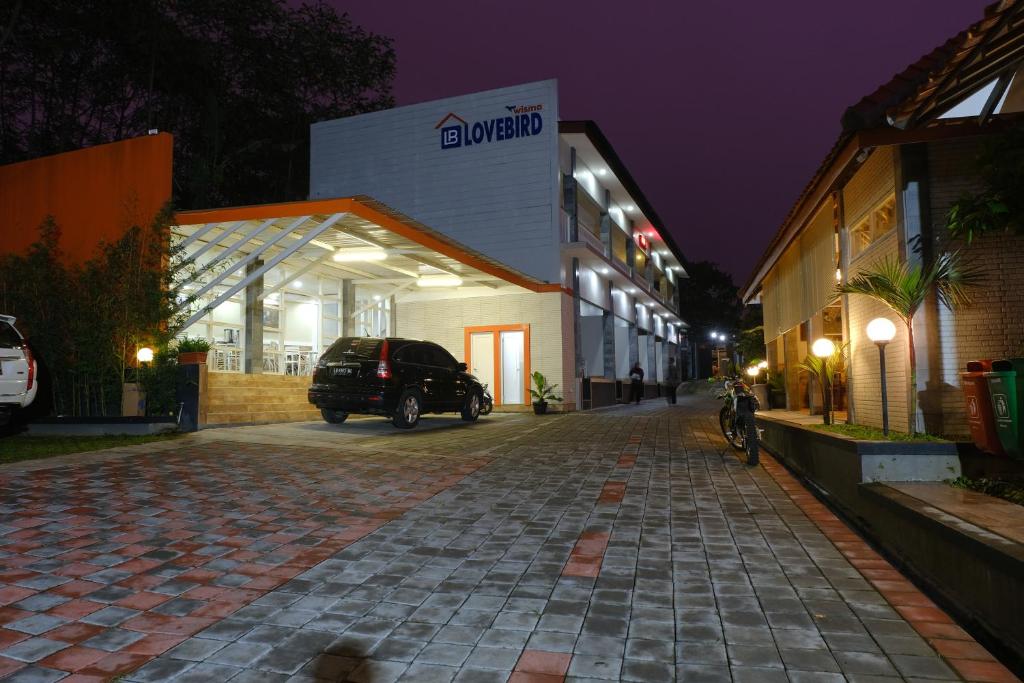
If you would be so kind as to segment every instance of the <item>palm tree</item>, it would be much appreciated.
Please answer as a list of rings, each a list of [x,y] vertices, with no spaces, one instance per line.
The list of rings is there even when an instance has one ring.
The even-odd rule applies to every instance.
[[[916,431],[916,356],[914,342],[913,317],[930,292],[934,293],[939,302],[953,311],[971,302],[970,290],[982,283],[982,270],[964,262],[959,251],[941,254],[927,269],[919,264],[911,265],[889,257],[867,268],[836,288],[837,293],[866,295],[887,306],[904,322],[908,333],[910,380],[908,388],[908,431],[913,435]]]

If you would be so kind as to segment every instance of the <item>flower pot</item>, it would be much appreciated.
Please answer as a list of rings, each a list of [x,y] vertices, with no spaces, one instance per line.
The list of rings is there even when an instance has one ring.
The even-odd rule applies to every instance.
[[[533,402],[533,407],[535,415],[543,415],[547,413],[548,402]]]
[[[197,351],[193,352],[180,352],[178,355],[178,365],[202,364],[206,364],[207,360],[208,352],[204,351]]]

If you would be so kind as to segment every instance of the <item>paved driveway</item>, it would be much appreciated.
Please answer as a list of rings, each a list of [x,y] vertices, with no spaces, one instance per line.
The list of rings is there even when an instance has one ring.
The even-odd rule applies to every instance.
[[[381,419],[332,427],[316,424],[210,430],[146,454],[84,458],[55,468],[4,472],[0,514],[0,672],[18,680],[104,680],[123,673],[128,681],[542,681],[573,680],[870,681],[897,678],[959,681],[958,670],[982,681],[1005,675],[987,653],[844,527],[768,458],[764,468],[748,469],[724,446],[707,403],[692,399],[676,408],[655,404],[567,416],[494,416],[473,426],[445,418],[426,418],[422,430],[396,431]]]

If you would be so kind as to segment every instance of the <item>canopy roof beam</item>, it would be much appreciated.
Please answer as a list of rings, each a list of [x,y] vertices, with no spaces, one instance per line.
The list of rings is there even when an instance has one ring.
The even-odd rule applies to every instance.
[[[305,245],[311,242],[328,230],[346,215],[338,212],[308,232],[264,264],[232,286],[206,306],[199,309],[183,324],[182,329],[186,329],[203,317],[208,311],[212,310],[270,270],[278,265]],[[244,264],[255,258],[255,252],[248,257],[232,265],[230,271],[224,271],[216,280],[221,280]],[[268,247],[288,234],[308,217],[302,217],[286,230],[275,236],[273,240],[264,246]],[[217,282],[211,282],[196,294],[196,298],[214,286]]]

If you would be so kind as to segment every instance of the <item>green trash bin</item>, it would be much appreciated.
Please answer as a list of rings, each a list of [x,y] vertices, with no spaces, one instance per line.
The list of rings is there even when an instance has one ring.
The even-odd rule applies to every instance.
[[[1024,357],[993,361],[991,371],[984,373],[991,399],[996,430],[1000,441],[1006,453],[1015,458],[1021,459],[1024,455],[1024,429],[1020,422],[1020,412],[1024,382]]]

